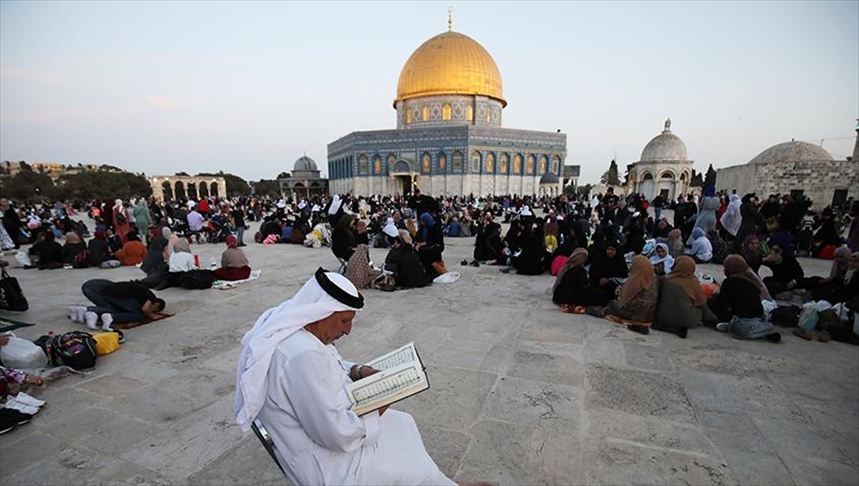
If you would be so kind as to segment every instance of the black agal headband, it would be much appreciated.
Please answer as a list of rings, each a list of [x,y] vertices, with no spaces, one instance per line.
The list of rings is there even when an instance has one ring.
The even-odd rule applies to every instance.
[[[316,281],[325,292],[335,299],[343,304],[356,309],[361,309],[364,305],[364,297],[359,293],[357,297],[346,291],[330,280],[325,269],[319,267],[315,274]]]

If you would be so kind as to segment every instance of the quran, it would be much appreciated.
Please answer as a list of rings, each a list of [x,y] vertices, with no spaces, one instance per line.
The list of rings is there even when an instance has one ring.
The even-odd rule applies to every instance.
[[[429,382],[413,342],[364,364],[379,371],[379,372],[347,385],[346,390],[349,398],[353,405],[353,411],[360,416],[416,394],[429,388]]]

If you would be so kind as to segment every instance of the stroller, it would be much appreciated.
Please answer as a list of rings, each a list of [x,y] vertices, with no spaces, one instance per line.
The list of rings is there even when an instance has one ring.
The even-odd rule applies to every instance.
[[[222,243],[226,241],[227,237],[232,234],[229,223],[225,223],[219,224],[213,220],[209,220],[207,224],[202,228],[200,236],[205,238],[208,243]]]

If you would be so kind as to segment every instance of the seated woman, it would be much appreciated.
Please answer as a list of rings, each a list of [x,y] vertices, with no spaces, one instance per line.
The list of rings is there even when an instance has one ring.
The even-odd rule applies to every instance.
[[[682,240],[682,234],[681,230],[675,228],[668,232],[668,238],[666,242],[668,246],[669,250],[669,254],[675,259],[680,256],[684,255],[685,250],[685,246]]]
[[[816,300],[825,300],[833,304],[846,302],[859,296],[859,275],[856,274],[859,269],[859,252],[855,252],[847,258],[846,265],[842,270],[839,264],[840,254],[833,263],[832,276],[823,284],[813,290],[812,294]],[[838,250],[846,249],[846,247],[842,247]]]
[[[56,242],[54,233],[50,231],[44,231],[41,236],[41,239],[28,250],[28,254],[36,259],[35,266],[41,270],[46,269],[56,269],[63,268],[64,263],[63,256],[62,246]]]
[[[764,320],[765,315],[761,300],[767,297],[766,288],[755,273],[748,266],[744,258],[738,255],[729,255],[724,262],[724,273],[726,277],[723,281],[719,292],[713,296],[709,303],[709,307],[716,315],[720,321],[717,325],[717,329],[724,332],[729,332],[735,337],[741,339],[765,339],[775,342],[780,341],[781,335],[773,330],[773,326]]]
[[[706,306],[707,299],[699,281],[695,275],[696,267],[694,260],[687,256],[681,256],[675,261],[670,273],[663,277],[660,289],[659,306],[657,317],[653,329],[675,333],[682,338],[686,337],[688,328],[696,327],[705,321],[714,321],[712,314]]]
[[[520,254],[512,257],[512,266],[516,269],[518,274],[525,275],[541,275],[549,266],[551,254],[547,252],[544,246],[544,239],[542,225],[537,225],[526,237]]]
[[[353,217],[348,214],[343,214],[340,218],[338,224],[332,229],[331,238],[331,249],[335,256],[347,262],[354,252],[357,245],[357,236],[353,229]]]
[[[707,238],[710,242],[712,247],[712,258],[709,263],[722,264],[729,253],[729,248],[727,242],[720,236],[718,230],[712,229],[707,232]]]
[[[707,238],[703,229],[697,227],[692,230],[691,239],[693,240],[691,248],[686,250],[686,255],[692,257],[696,263],[706,263],[713,259],[713,250],[711,242]]]
[[[369,246],[365,244],[359,244],[352,256],[348,261],[344,276],[348,279],[359,289],[364,289],[369,288],[371,282],[382,273],[370,265],[369,256]]]
[[[106,268],[115,268],[122,265],[120,261],[116,260],[107,242],[105,232],[100,230],[94,231],[94,237],[88,243],[89,264],[93,267]]]
[[[356,241],[357,245],[369,245],[369,234],[367,224],[364,220],[357,220],[355,227]]]
[[[778,232],[773,234],[768,243],[771,253],[762,259],[762,263],[770,268],[773,275],[762,279],[771,296],[777,297],[779,293],[793,290],[804,276],[804,271],[795,256],[790,234],[786,232]]]
[[[761,240],[755,233],[745,238],[742,243],[742,255],[752,271],[753,271],[757,274],[762,264],[761,244]]]
[[[402,229],[398,231],[398,236],[393,242],[385,261],[386,268],[394,273],[396,281],[396,286],[402,288],[416,288],[423,287],[429,284],[431,280],[427,278],[424,267],[418,254],[413,250],[411,237],[408,231]]]
[[[74,232],[68,232],[65,236],[65,242],[62,249],[63,255],[63,263],[67,265],[74,265],[76,257],[81,252],[86,252],[86,245],[78,234]],[[79,263],[76,265],[82,268],[88,266],[88,259],[85,259],[82,265]]]
[[[647,258],[637,254],[633,259],[628,278],[624,281],[617,299],[610,301],[602,311],[602,317],[627,326],[630,330],[648,335],[650,326],[656,316],[659,292],[659,281],[655,275],[653,266]]]
[[[238,247],[238,242],[236,236],[230,235],[226,239],[227,249],[222,253],[221,262],[221,267],[214,270],[214,278],[218,280],[231,281],[244,280],[250,277],[251,269],[249,262],[243,250]]]
[[[437,223],[434,217],[428,213],[424,213],[420,215],[420,226],[416,234],[416,242],[415,247],[421,260],[424,265],[427,276],[431,280],[438,276],[447,272],[443,259],[442,254],[444,250],[444,237],[441,225]]]
[[[657,243],[654,254],[650,259],[650,261],[654,268],[656,275],[661,276],[665,275],[671,272],[673,266],[675,261],[673,257],[669,253],[668,245],[664,243]]]
[[[106,240],[111,251],[114,254],[122,249],[123,243],[122,239],[117,235],[114,232],[111,228],[106,228]]]
[[[306,218],[303,216],[297,217],[297,219],[293,228],[291,243],[300,245],[304,244],[307,234],[310,233],[311,229]]]
[[[604,291],[608,296],[614,296],[621,280],[628,277],[628,268],[625,259],[618,251],[618,244],[613,242],[607,242],[604,251],[598,255],[591,265],[589,272],[589,276],[592,284],[596,287]]]
[[[120,250],[115,253],[116,258],[121,262],[123,266],[132,266],[143,262],[146,255],[146,248],[135,231],[129,231],[126,235],[126,241]]]
[[[186,273],[198,269],[194,256],[191,252],[189,240],[181,237],[173,246],[173,251],[170,255],[168,261],[168,275],[157,285],[156,290],[161,290],[179,285],[182,276]]]
[[[602,290],[592,285],[584,268],[588,258],[588,251],[583,248],[576,248],[562,269],[558,272],[553,289],[553,302],[567,309],[579,306],[604,306],[610,301],[610,296]]]
[[[138,282],[149,288],[155,288],[166,276],[169,270],[165,256],[165,249],[169,241],[162,236],[155,236],[150,239],[145,258],[140,268],[147,276]]]

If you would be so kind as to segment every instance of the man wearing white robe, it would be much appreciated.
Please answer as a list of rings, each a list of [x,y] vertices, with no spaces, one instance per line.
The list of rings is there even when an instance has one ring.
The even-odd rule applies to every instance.
[[[409,414],[383,408],[359,417],[352,410],[345,388],[352,380],[362,378],[377,371],[343,360],[331,342],[351,332],[353,316],[363,305],[363,298],[349,281],[341,275],[320,269],[293,298],[265,312],[244,338],[237,376],[236,417],[243,430],[248,430],[254,419],[259,418],[272,437],[277,457],[291,483],[298,485],[311,484],[456,484],[441,472],[425,450],[415,422]]]

